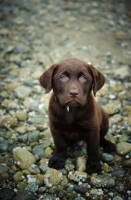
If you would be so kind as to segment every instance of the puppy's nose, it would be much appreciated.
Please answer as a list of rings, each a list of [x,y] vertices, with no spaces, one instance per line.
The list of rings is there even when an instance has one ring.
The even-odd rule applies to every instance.
[[[77,96],[78,94],[78,90],[74,89],[71,89],[70,91],[70,95],[73,96]]]

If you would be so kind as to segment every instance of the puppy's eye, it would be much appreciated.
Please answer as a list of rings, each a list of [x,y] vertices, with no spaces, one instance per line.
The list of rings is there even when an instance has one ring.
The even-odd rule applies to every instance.
[[[83,73],[79,78],[79,80],[83,82],[87,80],[87,78]]]
[[[63,81],[68,81],[69,79],[69,77],[63,74],[63,75],[60,76],[60,79]]]

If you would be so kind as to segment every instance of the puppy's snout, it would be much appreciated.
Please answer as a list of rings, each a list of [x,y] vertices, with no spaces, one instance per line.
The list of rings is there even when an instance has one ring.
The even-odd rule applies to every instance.
[[[77,96],[78,94],[78,90],[76,89],[71,89],[69,92],[71,96]]]

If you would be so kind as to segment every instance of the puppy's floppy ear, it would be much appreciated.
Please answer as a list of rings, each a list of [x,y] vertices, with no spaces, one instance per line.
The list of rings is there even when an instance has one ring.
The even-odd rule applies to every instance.
[[[93,79],[93,85],[92,89],[93,89],[94,96],[96,96],[96,92],[100,89],[101,89],[105,82],[105,78],[103,74],[96,69],[93,65],[88,65],[89,72]]]
[[[51,91],[52,87],[52,80],[55,68],[56,68],[56,64],[52,64],[54,65],[50,65],[52,66],[48,68],[50,69],[48,69],[40,76],[39,81],[41,85],[45,90],[45,93],[49,93]]]

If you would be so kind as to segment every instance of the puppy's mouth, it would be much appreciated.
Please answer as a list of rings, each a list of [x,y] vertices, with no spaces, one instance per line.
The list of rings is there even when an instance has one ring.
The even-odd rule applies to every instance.
[[[75,100],[72,100],[68,102],[64,105],[67,107],[67,106],[71,107],[75,107],[82,106],[80,102],[79,104],[79,102]]]

